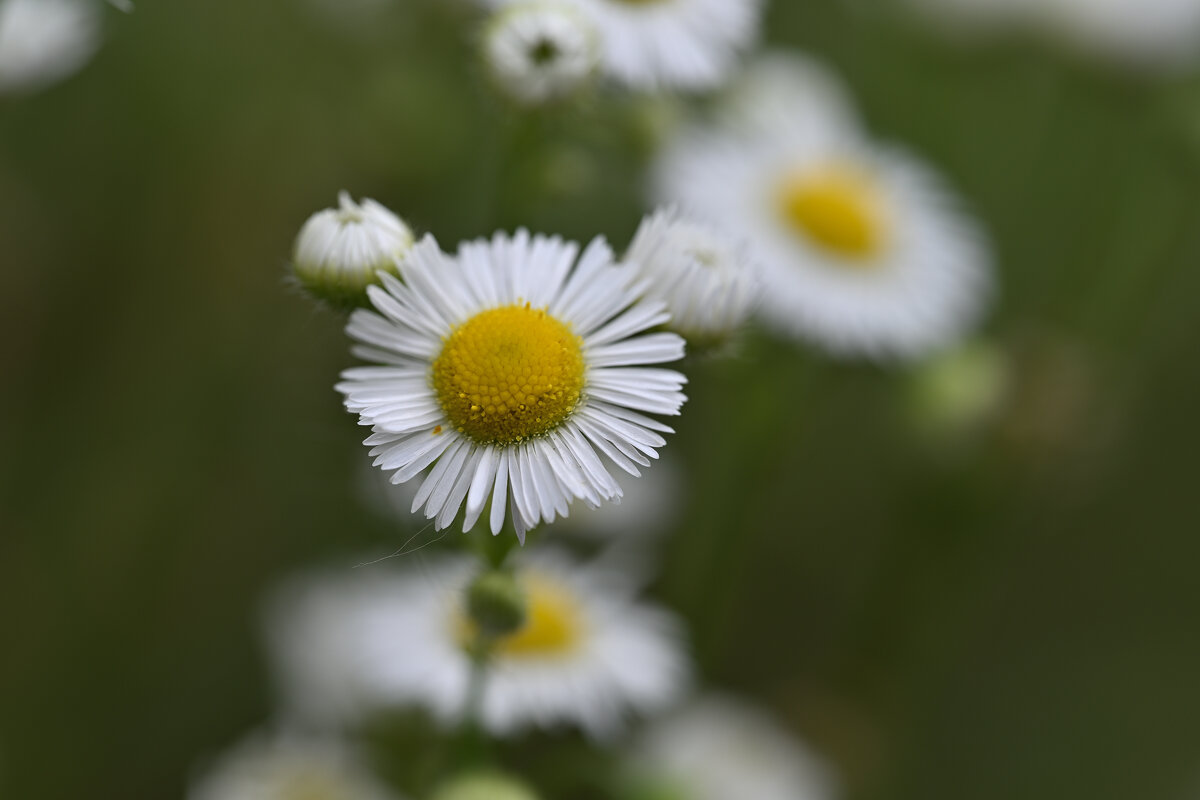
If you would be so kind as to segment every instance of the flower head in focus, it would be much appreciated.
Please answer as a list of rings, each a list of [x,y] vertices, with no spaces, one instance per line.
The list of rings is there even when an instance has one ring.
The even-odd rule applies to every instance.
[[[426,559],[419,567],[384,571],[367,581],[359,574],[297,582],[277,597],[270,616],[274,657],[290,708],[311,720],[355,717],[377,708],[420,705],[446,724],[458,722],[471,679],[473,643],[478,632],[466,606],[466,591],[478,566],[472,558],[444,556]],[[629,715],[662,709],[686,690],[689,674],[678,624],[669,614],[634,599],[638,586],[626,573],[599,562],[580,565],[552,550],[541,550],[519,560],[512,573],[526,600],[522,624],[493,641],[480,713],[482,726],[499,736],[528,728],[575,724],[598,738],[615,734]],[[313,698],[339,696],[347,703],[312,705]]]
[[[341,192],[337,209],[326,209],[313,214],[303,225],[294,245],[293,270],[301,285],[313,295],[339,308],[365,305],[367,286],[377,283],[379,271],[398,274],[398,262],[406,256],[414,242],[412,231],[402,220],[385,207],[371,199],[355,203],[347,192]]]
[[[714,226],[694,220],[673,209],[662,209],[645,218],[639,227],[626,255],[627,261],[639,267],[648,284],[647,296],[665,302],[671,315],[669,327],[684,336],[693,345],[725,342],[751,314],[757,296],[758,276],[746,247]]]
[[[762,9],[762,0],[555,0],[561,4],[577,10],[589,20],[598,32],[603,72],[621,84],[638,89],[706,90],[719,85],[735,68],[740,52],[751,46],[757,37]],[[492,6],[510,5],[514,0],[484,0]]]
[[[563,98],[575,92],[593,76],[598,62],[596,32],[586,17],[568,5],[540,0],[509,5],[498,11],[488,25],[483,44],[487,64],[498,85],[508,96],[525,105],[536,105]]]
[[[319,800],[342,798],[357,800],[399,800],[368,769],[355,753],[337,740],[274,734],[257,736],[244,742],[218,759],[192,785],[187,796],[188,800]]]
[[[393,483],[409,481],[430,467],[412,504],[443,530],[466,504],[463,530],[470,530],[490,503],[489,524],[496,535],[509,515],[521,541],[529,528],[568,514],[568,504],[577,497],[592,506],[619,498],[621,492],[599,454],[634,476],[651,463],[670,429],[647,414],[677,415],[686,397],[680,391],[686,379],[677,372],[646,366],[681,359],[685,342],[670,332],[643,333],[669,319],[662,303],[642,300],[635,268],[616,264],[604,240],[596,239],[580,254],[576,244],[523,232],[462,244],[455,258],[443,254],[431,236],[419,243],[399,268],[403,282],[385,274],[382,286],[368,289],[375,311],[357,310],[346,327],[360,357],[383,365],[347,369],[339,386],[347,407],[374,431],[365,441],[380,468],[393,472]]]
[[[936,175],[910,155],[871,144],[847,117],[844,103],[828,92],[797,92],[780,82],[781,91],[761,91],[756,98],[764,107],[745,116],[751,124],[727,122],[696,126],[666,150],[657,168],[659,198],[691,208],[746,238],[763,270],[762,314],[782,331],[817,343],[836,355],[912,359],[960,338],[979,319],[988,299],[991,280],[990,259],[977,224],[962,212]]]
[[[763,713],[729,697],[708,696],[653,724],[635,743],[631,758],[635,780],[657,791],[650,795],[691,800],[728,800],[732,798],[752,798],[756,800],[827,800],[833,797],[833,781],[826,766]]]

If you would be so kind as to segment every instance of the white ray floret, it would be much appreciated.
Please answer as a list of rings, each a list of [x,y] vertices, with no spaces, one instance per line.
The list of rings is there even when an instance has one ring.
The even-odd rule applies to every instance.
[[[405,568],[371,568],[379,573],[364,581],[362,570],[293,583],[271,606],[271,640],[288,707],[309,721],[348,722],[376,708],[422,707],[447,726],[459,723],[471,683],[473,630],[464,608],[465,589],[478,568],[476,559],[442,555]],[[678,623],[669,614],[635,599],[637,587],[627,574],[597,562],[582,566],[551,550],[542,550],[519,560],[513,573],[525,592],[528,608],[525,625],[494,643],[482,699],[481,724],[492,734],[505,735],[532,727],[555,728],[572,724],[599,738],[616,734],[631,715],[661,710],[685,692],[690,677]],[[332,692],[341,702],[313,705],[311,699]]]
[[[827,766],[762,712],[728,697],[708,696],[653,724],[636,742],[631,755],[632,769],[637,778],[656,788],[665,797],[679,797],[691,800],[726,800],[737,797],[758,800],[829,800],[835,796],[832,777]]]
[[[648,283],[647,296],[665,302],[671,315],[670,327],[691,341],[721,342],[737,330],[752,312],[759,287],[757,270],[745,245],[729,236],[714,225],[702,223],[669,208],[659,210],[642,221],[626,255],[626,260],[639,268]]]
[[[911,359],[956,341],[978,321],[990,295],[990,258],[979,229],[930,170],[908,154],[870,144],[848,117],[841,101],[826,105],[820,92],[759,92],[758,101],[769,105],[746,116],[755,123],[748,126],[722,122],[695,126],[666,150],[656,170],[656,190],[661,201],[674,202],[716,221],[747,240],[763,270],[762,314],[783,331],[817,343],[836,355]]]
[[[753,45],[758,37],[763,3],[759,0],[555,0],[579,11],[593,24],[599,35],[602,71],[616,81],[631,88],[701,90],[714,88],[723,82],[736,68],[739,55]],[[482,0],[490,6],[510,5],[514,0]]]
[[[426,237],[400,266],[401,281],[384,274],[382,286],[368,289],[375,311],[357,310],[346,327],[360,357],[385,365],[348,369],[337,387],[345,396],[346,407],[374,432],[365,440],[378,467],[393,472],[394,483],[409,481],[427,471],[412,505],[442,529],[465,507],[464,530],[470,530],[486,511],[493,534],[510,518],[522,542],[527,529],[567,514],[569,502],[577,498],[594,507],[621,494],[599,454],[634,476],[651,463],[670,428],[647,415],[677,415],[686,397],[680,391],[686,379],[677,372],[647,366],[680,359],[685,343],[676,334],[646,331],[669,320],[663,304],[639,299],[643,289],[632,266],[617,265],[604,240],[596,239],[580,255],[577,244],[522,232],[462,244],[455,258],[442,253],[432,237]]]
[[[560,2],[534,0],[512,4],[498,11],[488,25],[483,44],[486,62],[499,87],[508,95],[523,104],[535,105],[562,98],[574,93],[594,75],[599,59],[597,33],[588,19],[576,10]]]
[[[357,754],[344,744],[334,739],[285,734],[261,734],[245,741],[210,765],[193,783],[187,795],[188,800],[311,800],[315,798],[344,798],[356,800],[400,800],[372,774]]]

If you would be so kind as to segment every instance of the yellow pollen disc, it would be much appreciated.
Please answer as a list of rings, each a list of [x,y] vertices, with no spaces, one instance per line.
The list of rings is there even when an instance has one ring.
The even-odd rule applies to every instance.
[[[455,428],[478,443],[510,444],[554,429],[574,410],[580,399],[584,380],[582,341],[570,328],[541,309],[533,309],[527,304],[505,306],[480,312],[452,331],[432,367],[432,382],[441,407]]]
[[[779,193],[780,208],[787,223],[810,240],[829,251],[848,259],[866,260],[880,253],[889,234],[883,199],[878,185],[874,178],[862,170],[843,165],[831,165],[814,171],[795,174],[784,180]]]
[[[555,582],[536,575],[525,575],[521,583],[526,597],[526,617],[524,625],[516,631],[495,641],[491,651],[498,656],[517,657],[540,657],[566,654],[576,646],[583,634],[583,620],[577,601],[567,589]],[[456,620],[456,630],[459,643],[465,648],[475,641],[476,625],[461,613]]]

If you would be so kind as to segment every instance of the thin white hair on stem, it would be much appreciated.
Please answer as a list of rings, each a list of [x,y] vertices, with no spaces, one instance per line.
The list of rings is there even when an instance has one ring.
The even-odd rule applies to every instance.
[[[410,545],[434,526],[431,521],[407,539],[401,547],[395,552],[371,561],[356,564],[353,568],[357,569],[374,565],[393,558],[411,555],[443,539],[448,534],[448,529],[442,531],[438,536],[411,549]]]

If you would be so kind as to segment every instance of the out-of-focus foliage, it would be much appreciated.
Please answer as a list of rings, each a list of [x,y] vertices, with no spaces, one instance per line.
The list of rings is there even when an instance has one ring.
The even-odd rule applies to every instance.
[[[377,514],[361,499],[361,434],[331,388],[337,371],[351,362],[339,322],[288,287],[285,266],[298,225],[342,190],[376,198],[446,243],[520,225],[582,239],[601,232],[623,246],[644,211],[641,174],[656,135],[678,111],[669,99],[591,97],[580,107],[520,116],[491,94],[475,51],[477,14],[468,2],[395,0],[373,22],[313,12],[316,1],[175,0],[107,16],[107,42],[84,72],[36,96],[0,98],[0,371],[0,633],[0,796],[42,798],[178,796],[198,757],[222,749],[272,714],[256,619],[260,597],[277,577],[329,555],[387,556],[420,528]],[[1014,374],[995,419],[956,438],[924,439],[911,425],[904,374],[831,362],[751,332],[738,360],[689,363],[692,396],[671,446],[685,466],[688,504],[665,550],[657,595],[688,618],[701,673],[768,706],[836,764],[850,798],[1182,799],[1200,780],[1200,644],[1194,412],[1200,397],[1200,75],[1137,76],[1012,37],[971,49],[873,4],[775,0],[767,39],[823,57],[848,79],[874,132],[917,150],[943,170],[991,231],[1000,264],[1001,299],[986,332],[1008,352]],[[510,754],[553,789],[556,743]],[[397,775],[423,767],[403,761],[403,737],[383,731]]]

